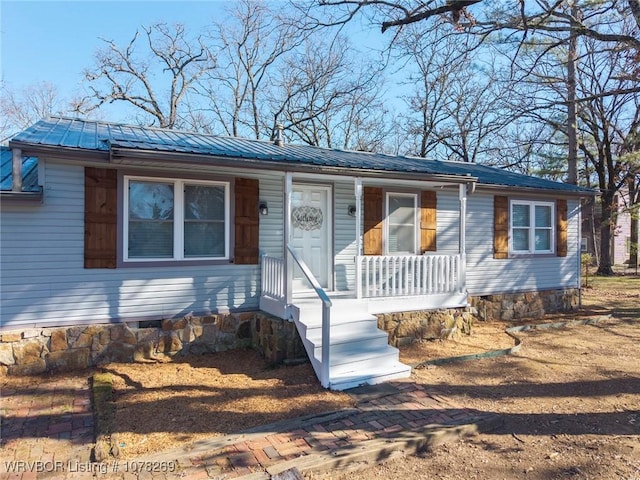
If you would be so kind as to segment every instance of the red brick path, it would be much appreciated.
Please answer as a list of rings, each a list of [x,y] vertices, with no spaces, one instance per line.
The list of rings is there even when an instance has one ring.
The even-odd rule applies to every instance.
[[[120,479],[235,478],[254,473],[269,479],[265,469],[280,466],[285,462],[313,455],[333,456],[358,449],[359,442],[372,442],[395,438],[411,431],[422,432],[426,426],[436,425],[452,426],[473,423],[483,416],[477,412],[458,407],[429,387],[407,380],[402,380],[368,388],[355,395],[358,402],[356,409],[308,418],[294,419],[253,429],[242,434],[215,438],[194,446],[189,450],[177,449],[130,461],[112,461],[101,464],[91,463],[89,457],[94,438],[89,386],[86,378],[63,377],[50,379],[30,391],[3,390],[0,402],[2,417],[0,436],[0,480],[42,478],[50,479],[115,478]],[[144,471],[148,465],[159,467],[156,472]]]
[[[0,411],[2,416],[0,424],[0,478],[22,479],[35,478],[66,478],[57,474],[68,469],[69,464],[88,464],[94,435],[94,426],[88,381],[86,377],[65,376],[43,381],[36,387],[18,392],[8,389],[0,391]]]

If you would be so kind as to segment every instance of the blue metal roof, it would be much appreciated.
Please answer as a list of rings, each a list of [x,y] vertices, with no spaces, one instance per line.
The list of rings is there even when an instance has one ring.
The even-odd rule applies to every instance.
[[[146,151],[181,153],[208,156],[257,160],[261,162],[281,165],[283,170],[292,165],[299,165],[346,169],[356,174],[358,170],[469,177],[476,177],[479,184],[508,186],[560,191],[570,193],[594,194],[593,190],[472,163],[435,161],[421,158],[321,148],[307,145],[284,144],[279,146],[270,141],[252,140],[138,126],[133,126],[69,118],[53,117],[38,122],[13,138],[12,142],[47,147],[57,147],[106,152],[113,148]]]
[[[22,162],[22,192],[39,192],[40,188],[38,184],[38,161],[36,157],[23,157]],[[12,191],[13,171],[12,151],[6,147],[0,146],[0,191]]]

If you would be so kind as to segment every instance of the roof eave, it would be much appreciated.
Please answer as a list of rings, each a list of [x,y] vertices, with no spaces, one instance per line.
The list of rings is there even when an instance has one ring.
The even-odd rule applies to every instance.
[[[93,149],[88,149],[50,145],[35,144],[27,142],[17,141],[14,140],[9,142],[9,148],[18,148],[22,150],[23,156],[29,156],[50,158],[64,160],[91,160],[105,162],[109,162],[109,151]]]
[[[480,182],[476,185],[478,189],[491,190],[491,191],[496,190],[503,191],[506,189],[511,189],[533,194],[547,194],[565,197],[577,197],[581,198],[598,196],[600,192],[596,190],[585,190],[575,191],[562,189],[529,187],[523,186],[502,185],[481,183]]]
[[[9,202],[13,204],[26,205],[40,204],[43,203],[43,190],[41,186],[38,191],[22,191],[18,192],[9,190],[4,190],[0,191],[0,197],[2,200],[2,202]]]
[[[316,173],[377,178],[393,176],[398,179],[408,179],[435,180],[446,183],[459,184],[476,183],[477,178],[469,175],[434,174],[414,172],[401,172],[390,170],[360,169],[345,167],[328,166],[307,164],[284,160],[267,160],[251,158],[163,151],[135,149],[112,146],[110,162],[116,164],[141,166],[147,164],[154,166],[162,166],[195,165],[202,166],[206,165],[269,170],[285,172]],[[163,158],[172,162],[168,165],[161,165]]]

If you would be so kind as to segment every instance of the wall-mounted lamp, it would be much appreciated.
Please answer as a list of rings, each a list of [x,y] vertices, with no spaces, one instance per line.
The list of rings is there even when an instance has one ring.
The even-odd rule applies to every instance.
[[[356,213],[356,206],[354,205],[349,205],[347,211],[348,215],[352,217],[355,217]]]
[[[260,215],[268,215],[268,206],[266,201],[261,200],[258,207]]]

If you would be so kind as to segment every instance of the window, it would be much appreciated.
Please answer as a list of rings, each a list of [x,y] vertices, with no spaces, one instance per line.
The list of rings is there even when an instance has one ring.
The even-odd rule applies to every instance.
[[[408,194],[388,193],[386,198],[387,208],[387,225],[386,246],[387,254],[415,254],[417,250],[417,195],[413,194]]]
[[[525,253],[530,254],[553,253],[554,243],[554,204],[547,202],[511,201],[511,234],[510,238],[511,242],[510,246],[513,253]]]
[[[229,259],[229,184],[220,182],[202,182],[183,180],[125,177],[124,226],[124,261],[212,259]]]

